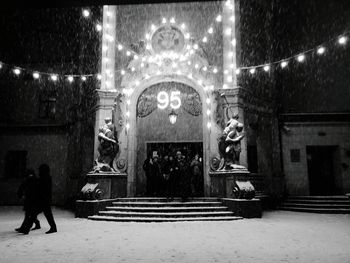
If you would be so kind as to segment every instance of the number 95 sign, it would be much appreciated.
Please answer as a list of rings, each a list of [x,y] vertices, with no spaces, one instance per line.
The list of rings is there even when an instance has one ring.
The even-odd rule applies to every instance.
[[[172,91],[170,94],[170,99],[168,93],[164,91],[160,91],[157,96],[158,105],[157,103],[157,105],[159,109],[164,109],[168,107],[170,103],[170,107],[175,110],[180,108],[181,104],[180,93],[180,91]]]

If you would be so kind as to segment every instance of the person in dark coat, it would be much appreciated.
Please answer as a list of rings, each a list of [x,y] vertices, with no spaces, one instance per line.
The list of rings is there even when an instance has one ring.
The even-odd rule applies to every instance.
[[[143,165],[143,169],[145,173],[146,179],[146,192],[148,196],[152,196],[154,189],[153,188],[154,184],[152,180],[153,178],[152,179],[150,168],[151,170],[151,165],[153,164],[152,159],[149,155],[145,161],[144,161]]]
[[[169,158],[169,170],[170,174],[169,183],[169,194],[170,200],[173,200],[176,193],[176,192],[177,184],[176,186],[177,173],[178,167],[177,169],[175,161],[173,157],[173,156],[170,155]]]
[[[21,233],[28,234],[31,227],[35,219],[39,213],[43,212],[51,228],[45,233],[48,234],[57,232],[57,227],[55,223],[51,208],[52,196],[52,183],[50,173],[50,169],[48,165],[42,164],[39,168],[38,192],[37,194],[38,198],[32,211],[27,224]]]
[[[153,196],[160,196],[161,190],[161,184],[162,180],[161,169],[158,155],[154,155],[152,159],[152,163],[150,169],[150,175],[152,179],[153,189]]]
[[[178,172],[179,180],[179,185],[182,201],[187,201],[188,198],[191,194],[191,179],[189,170],[189,166],[187,162],[186,157],[182,155],[177,161],[179,170]]]
[[[16,231],[20,232],[24,230],[30,219],[30,216],[33,211],[36,207],[35,207],[38,200],[37,196],[38,190],[38,179],[33,169],[28,169],[26,172],[26,177],[25,179],[20,186],[17,192],[18,197],[24,199],[24,204],[23,209],[25,212],[25,217],[20,227],[15,229]],[[40,229],[40,223],[36,216],[33,219],[35,226],[32,230]]]
[[[167,155],[165,155],[162,164],[161,170],[163,178],[164,186],[164,193],[167,199],[167,201],[170,197],[170,165],[169,156]]]
[[[57,232],[57,228],[54,219],[51,208],[52,198],[52,179],[50,175],[50,169],[48,165],[45,164],[41,164],[39,168],[39,185],[40,189],[41,197],[39,204],[39,206],[42,210],[50,226],[50,230],[45,233],[47,234]]]
[[[200,196],[201,194],[201,190],[203,182],[202,181],[202,164],[201,159],[199,156],[199,154],[196,154],[190,165],[191,171],[191,179],[192,193],[196,196]]]

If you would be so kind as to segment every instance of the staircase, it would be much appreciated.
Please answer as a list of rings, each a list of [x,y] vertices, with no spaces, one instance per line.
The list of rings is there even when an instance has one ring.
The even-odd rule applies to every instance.
[[[192,198],[186,202],[182,202],[180,198],[175,198],[174,200],[167,202],[165,198],[120,198],[114,201],[112,206],[107,206],[105,211],[101,211],[96,215],[87,217],[92,220],[116,221],[123,222],[167,222],[190,221],[212,221],[233,220],[242,219],[242,217],[238,217],[220,202],[218,198]]]
[[[342,196],[292,196],[288,197],[286,201],[285,200],[279,208],[281,210],[305,212],[335,214],[350,214],[350,199],[346,195]]]

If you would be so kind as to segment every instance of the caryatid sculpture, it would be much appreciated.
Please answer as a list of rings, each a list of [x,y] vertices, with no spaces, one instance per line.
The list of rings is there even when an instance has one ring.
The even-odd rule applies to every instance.
[[[239,160],[241,149],[241,140],[244,138],[243,125],[242,123],[238,121],[238,114],[234,114],[234,116],[228,121],[224,130],[219,140],[219,151],[221,160],[219,170],[245,169],[247,169],[243,166],[239,165]]]
[[[95,162],[94,172],[98,172],[103,171],[101,172],[116,171],[113,167],[113,162],[114,158],[118,152],[119,148],[118,142],[115,133],[115,128],[111,118],[105,118],[105,123],[99,130],[98,138],[99,142],[98,151],[99,155]]]

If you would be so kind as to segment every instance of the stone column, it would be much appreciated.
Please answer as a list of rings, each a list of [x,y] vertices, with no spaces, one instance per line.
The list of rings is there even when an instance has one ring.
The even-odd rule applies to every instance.
[[[239,28],[237,27],[239,19],[238,4],[240,3],[236,0],[227,0],[223,2],[223,13],[222,17],[223,29],[223,88],[220,92],[225,94],[226,98],[224,108],[230,108],[229,113],[239,113],[239,121],[243,123],[245,129],[247,125],[244,121],[244,90],[238,86],[236,74],[238,56],[236,56],[237,46],[237,37],[239,41]],[[242,151],[240,157],[240,164],[247,167],[247,138],[245,137],[241,142]]]
[[[96,159],[98,154],[97,150],[98,146],[98,141],[97,136],[99,128],[104,124],[104,119],[107,117],[112,117],[112,113],[114,102],[116,96],[115,81],[115,56],[116,12],[116,6],[109,6],[105,5],[107,6],[103,6],[103,27],[102,44],[102,48],[101,75],[101,87],[97,91],[97,101],[96,110],[95,131],[94,154],[94,159]]]
[[[235,12],[235,0],[227,0],[223,2],[222,22],[223,36],[223,89],[233,88],[237,86],[236,69],[236,32],[235,23],[236,19]]]

